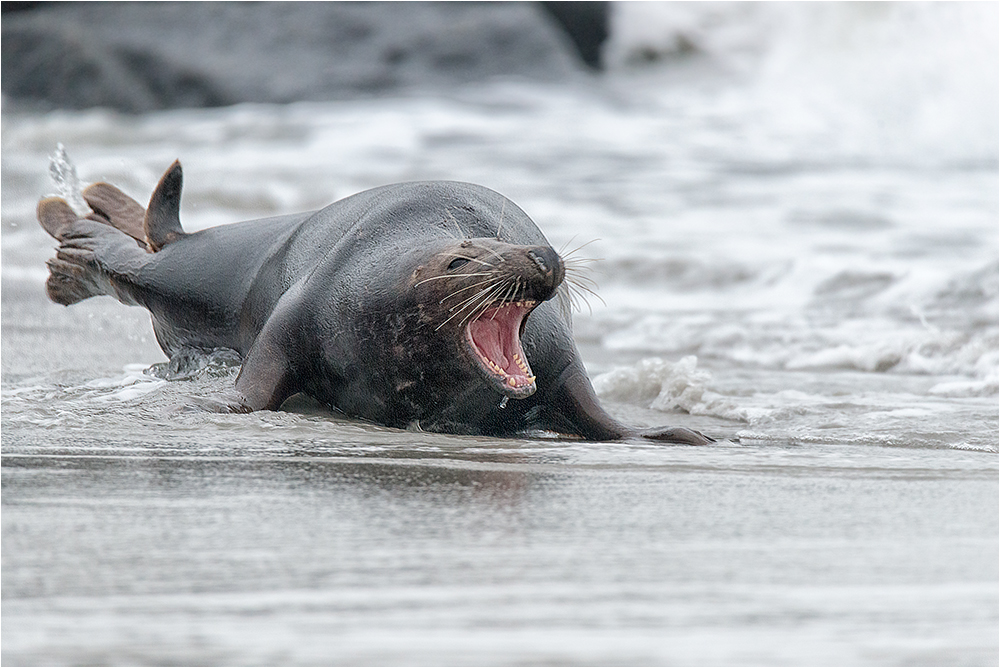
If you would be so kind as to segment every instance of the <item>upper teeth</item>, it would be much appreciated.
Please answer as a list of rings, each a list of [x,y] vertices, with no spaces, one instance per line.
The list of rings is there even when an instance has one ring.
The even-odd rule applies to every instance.
[[[528,372],[528,368],[524,361],[521,358],[519,354],[515,353],[513,359],[520,369],[526,373]]]

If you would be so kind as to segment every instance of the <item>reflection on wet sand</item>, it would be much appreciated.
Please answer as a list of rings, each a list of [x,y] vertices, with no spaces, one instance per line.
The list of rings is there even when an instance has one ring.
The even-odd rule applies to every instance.
[[[358,444],[356,455],[286,442],[249,455],[141,447],[130,454],[73,454],[52,446],[47,454],[5,454],[3,471],[4,663],[116,662],[161,663],[584,663],[601,658],[636,663],[737,661],[748,652],[772,664],[810,657],[838,662],[903,661],[919,627],[937,627],[943,663],[988,663],[996,649],[982,642],[996,602],[996,513],[971,512],[980,499],[997,492],[995,463],[977,453],[924,450],[901,457],[890,449],[843,448],[834,458],[809,449],[726,447],[710,452],[701,449],[548,444],[549,453],[528,442],[486,442],[413,434],[424,442],[414,448]]]

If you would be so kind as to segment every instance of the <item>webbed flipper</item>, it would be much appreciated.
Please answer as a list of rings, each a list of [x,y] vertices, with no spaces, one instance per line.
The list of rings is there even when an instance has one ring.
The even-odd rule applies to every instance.
[[[180,162],[176,160],[165,173],[154,190],[144,216],[143,227],[146,243],[154,253],[165,246],[186,236],[180,223],[179,214],[183,177]]]
[[[60,240],[70,227],[79,217],[66,201],[60,197],[48,197],[39,201],[36,211],[37,218],[44,230],[55,239]]]
[[[707,445],[715,440],[689,429],[677,427],[663,427],[638,429],[623,424],[608,414],[600,404],[582,365],[577,361],[568,366],[554,385],[553,392],[548,401],[551,408],[547,417],[557,432],[564,432],[579,435],[588,440],[603,441],[614,441],[635,438],[641,438],[668,443],[692,445]]]
[[[293,373],[290,362],[281,345],[267,335],[267,326],[254,343],[245,359],[235,386],[244,406],[250,410],[277,410],[283,401],[296,392],[292,384]]]
[[[94,212],[109,222],[112,226],[128,235],[140,243],[143,248],[148,247],[144,227],[145,209],[136,201],[114,186],[103,182],[97,182],[84,189],[82,195],[84,199]]]
[[[79,216],[65,200],[59,197],[47,197],[39,202],[36,212],[39,221],[45,231],[60,242],[55,258],[46,261],[51,273],[46,282],[47,293],[52,301],[68,306],[93,296],[115,293],[97,261],[96,254],[99,248],[113,246],[120,240],[128,239],[111,227],[99,214],[92,213],[84,217]]]
[[[705,445],[716,442],[713,438],[706,436],[700,432],[686,428],[680,427],[656,427],[637,431],[636,435],[646,439],[685,445]]]

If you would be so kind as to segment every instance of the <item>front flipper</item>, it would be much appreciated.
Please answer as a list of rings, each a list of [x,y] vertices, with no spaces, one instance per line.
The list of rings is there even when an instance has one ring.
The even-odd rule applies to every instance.
[[[663,427],[644,429],[632,428],[617,421],[606,412],[600,404],[583,367],[578,361],[574,361],[561,375],[549,391],[546,399],[548,416],[557,431],[567,431],[584,437],[589,440],[608,441],[641,438],[670,443],[692,445],[705,445],[715,441],[693,430],[677,427]]]
[[[706,445],[717,441],[697,431],[681,427],[658,427],[635,431],[635,435],[647,439],[677,444],[696,445]]]
[[[295,336],[300,329],[300,312],[295,295],[298,288],[294,287],[284,295],[250,347],[234,387],[248,410],[277,410],[283,401],[300,390],[297,380],[297,369],[289,353],[299,347]]]
[[[267,326],[251,347],[236,382],[236,390],[241,397],[243,404],[250,410],[277,410],[281,403],[295,392],[292,381],[294,374],[285,351],[279,340],[270,333]]]

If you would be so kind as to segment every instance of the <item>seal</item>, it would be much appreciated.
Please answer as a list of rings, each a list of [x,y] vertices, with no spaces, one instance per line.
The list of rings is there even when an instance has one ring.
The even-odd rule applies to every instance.
[[[109,183],[94,183],[82,192],[92,212],[79,217],[62,198],[43,198],[36,213],[44,229],[60,243],[46,285],[50,299],[66,306],[100,294],[149,309],[157,342],[172,360],[222,349],[234,350],[243,362],[227,410],[276,410],[291,395],[303,392],[347,415],[382,425],[449,433],[512,436],[541,431],[598,441],[638,438],[701,445],[712,440],[686,428],[635,429],[618,422],[600,406],[572,338],[566,264],[527,215],[517,205],[490,189],[466,183],[437,181],[389,185],[358,193],[316,211],[230,224],[187,234],[179,222],[183,170],[176,161],[157,184],[146,209]]]

